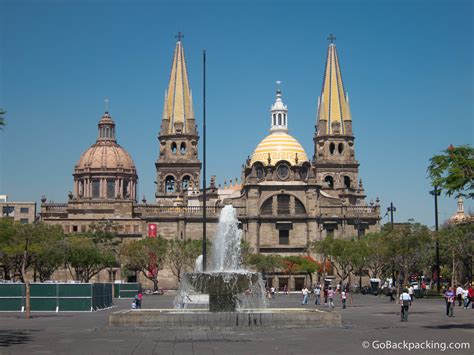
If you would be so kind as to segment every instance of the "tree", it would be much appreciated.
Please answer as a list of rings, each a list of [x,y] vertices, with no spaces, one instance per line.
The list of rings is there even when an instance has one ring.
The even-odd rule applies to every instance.
[[[38,274],[40,281],[43,282],[50,279],[55,270],[65,263],[65,241],[63,232],[60,226],[47,225],[43,224],[37,224],[36,227],[38,236],[34,248],[35,253],[33,263],[34,269]]]
[[[160,236],[154,238],[145,238],[140,240],[136,240],[122,245],[121,252],[125,260],[125,264],[129,269],[134,270],[141,271],[146,278],[153,282],[154,291],[158,291],[158,271],[162,269],[166,259],[166,255],[168,251],[168,242]]]
[[[282,263],[286,274],[287,273],[288,274],[290,279],[291,279],[292,274],[293,274],[299,271],[299,266],[301,262],[301,257],[299,256],[287,256],[282,258]]]
[[[116,260],[115,255],[111,250],[101,249],[94,243],[93,239],[86,236],[77,235],[73,235],[67,238],[67,249],[66,256],[67,264],[72,275],[74,275],[71,269],[72,267],[74,269],[76,281],[89,282],[91,278],[99,273],[102,269],[116,265]]]
[[[272,254],[266,255],[268,254],[253,253],[255,254],[249,254],[247,260],[247,264],[253,266],[253,268],[262,273],[263,278],[266,280],[266,275],[271,272],[273,279],[277,270],[283,268],[282,257],[276,254]]]
[[[384,277],[389,275],[391,264],[390,266],[388,254],[390,254],[386,241],[387,237],[387,232],[376,232],[368,234],[360,241],[365,244],[366,252],[365,266],[367,267],[370,277],[373,278]]]
[[[313,274],[317,271],[318,273],[322,271],[322,264],[319,263],[311,257],[309,256],[304,256],[300,258],[298,266],[299,270],[305,272],[309,277],[310,281],[310,285],[313,285]]]
[[[455,195],[455,197],[464,196],[470,198],[474,198],[474,149],[469,145],[461,145],[456,147],[451,144],[442,154],[433,156],[427,169],[428,174],[433,186],[437,186],[446,192],[447,196]]]
[[[5,110],[4,112],[4,110],[0,108],[0,129],[4,129],[3,128],[5,125],[5,121],[4,116],[6,112]]]
[[[409,282],[409,277],[414,273],[422,272],[424,268],[430,266],[432,261],[433,239],[431,233],[427,227],[418,223],[408,223],[397,226],[386,235],[386,246],[390,254],[386,254],[391,263],[395,266],[395,271],[398,271],[399,279],[399,287],[402,281],[406,284]]]
[[[202,242],[199,240],[189,240],[191,239],[183,240],[173,239],[168,242],[168,250],[166,259],[170,267],[172,272],[177,278],[179,283],[181,280],[181,275],[187,268],[191,269],[194,267],[196,259],[201,253]]]
[[[356,267],[356,262],[355,258],[356,256],[355,241],[347,239],[335,239],[331,236],[326,238],[323,240],[314,242],[313,247],[315,252],[323,255],[326,259],[330,261],[331,265],[334,269],[341,280],[342,283],[348,278],[350,274]]]
[[[12,218],[0,218],[0,266],[3,271],[3,278],[10,281],[12,268],[11,255],[9,252],[9,248],[13,242],[15,233],[15,224]]]
[[[472,224],[456,225],[449,225],[441,230],[439,234],[439,239],[441,255],[441,259],[444,265],[444,270],[450,273],[452,287],[458,282],[464,283],[467,281],[472,282],[473,277],[472,273],[474,248],[474,225]],[[465,271],[466,280],[457,277],[461,270]]]

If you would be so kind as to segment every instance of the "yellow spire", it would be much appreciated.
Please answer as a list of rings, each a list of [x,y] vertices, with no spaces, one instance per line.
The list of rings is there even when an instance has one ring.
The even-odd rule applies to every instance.
[[[188,131],[193,129],[193,127],[188,127],[187,120],[194,120],[194,114],[192,108],[192,101],[189,84],[183,46],[180,39],[181,35],[180,35],[176,44],[168,89],[165,95],[165,106],[163,112],[163,119],[169,120],[168,131],[161,133],[168,134],[174,134],[179,133],[186,134]]]
[[[345,134],[345,128],[344,121],[350,121],[351,117],[348,104],[348,99],[345,93],[339,63],[336,47],[334,43],[330,43],[328,50],[328,52],[322,90],[319,106],[318,115],[318,120],[327,120],[326,132],[320,132],[323,134]],[[333,132],[335,122],[339,122],[339,129]]]

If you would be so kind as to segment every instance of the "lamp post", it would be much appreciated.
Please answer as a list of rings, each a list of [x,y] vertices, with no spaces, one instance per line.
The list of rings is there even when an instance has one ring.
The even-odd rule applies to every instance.
[[[441,194],[441,190],[438,189],[437,185],[435,185],[433,190],[429,192],[430,194],[434,196],[435,212],[435,230],[437,233],[439,229],[438,222],[438,208],[437,197]],[[437,286],[437,290],[439,293],[440,289],[440,273],[439,252],[439,246],[438,235],[436,232],[435,246],[436,260]]]
[[[206,272],[207,256],[207,247],[206,224],[207,220],[206,211],[206,191],[206,153],[206,50],[203,50],[203,226],[202,249],[202,270]]]

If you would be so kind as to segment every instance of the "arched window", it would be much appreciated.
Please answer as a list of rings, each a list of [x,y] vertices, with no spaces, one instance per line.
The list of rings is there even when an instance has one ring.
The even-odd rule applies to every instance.
[[[331,156],[333,154],[334,154],[335,149],[335,145],[334,143],[330,143],[329,149],[330,151]]]
[[[278,113],[278,125],[282,125],[282,117],[281,113]]]
[[[177,149],[177,145],[176,142],[173,142],[171,145],[171,150],[173,154],[176,154]]]
[[[273,211],[273,198],[271,197],[264,202],[261,208],[261,214],[264,215],[272,215]]]
[[[345,188],[350,189],[351,187],[351,180],[349,176],[344,176],[344,184]]]
[[[326,176],[324,180],[327,184],[328,183],[330,189],[333,189],[334,187],[334,181],[333,177],[328,175],[329,176]]]
[[[276,125],[276,114],[271,115],[273,116],[273,125]]]
[[[338,148],[339,155],[340,153],[341,155],[344,149],[344,147],[343,143],[339,143]]]
[[[297,215],[306,214],[306,210],[303,204],[299,199],[295,198],[295,214]]]
[[[180,146],[180,152],[181,154],[185,154],[186,152],[186,145],[183,141]]]
[[[288,115],[284,114],[284,125],[287,125],[287,116]]]
[[[165,193],[174,193],[175,191],[175,180],[173,176],[170,175],[166,177],[165,182]]]
[[[182,179],[181,186],[183,191],[187,191],[189,188],[190,179],[191,179],[189,175],[185,175]]]

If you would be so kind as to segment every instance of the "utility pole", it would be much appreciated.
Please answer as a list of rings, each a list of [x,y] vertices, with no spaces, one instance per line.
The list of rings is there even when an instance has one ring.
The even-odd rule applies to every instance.
[[[439,251],[439,242],[438,233],[439,229],[438,220],[438,208],[437,197],[441,194],[441,190],[438,189],[437,185],[435,185],[433,190],[429,192],[430,194],[434,196],[435,212],[435,227],[436,235],[435,242],[436,264],[437,281],[436,283],[438,293],[440,290],[440,272]]]

